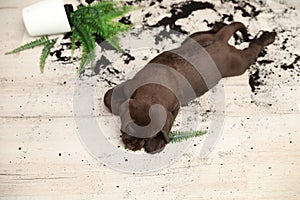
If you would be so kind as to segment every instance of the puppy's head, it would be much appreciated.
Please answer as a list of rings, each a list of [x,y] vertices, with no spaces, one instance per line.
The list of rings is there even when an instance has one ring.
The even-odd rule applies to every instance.
[[[147,101],[134,99],[129,99],[120,106],[121,129],[122,135],[122,139],[125,145],[125,147],[131,150],[139,150],[144,147],[146,152],[151,153],[156,153],[163,150],[164,146],[169,142],[169,132],[172,126],[174,120],[173,117],[163,106],[155,104],[154,105]]]

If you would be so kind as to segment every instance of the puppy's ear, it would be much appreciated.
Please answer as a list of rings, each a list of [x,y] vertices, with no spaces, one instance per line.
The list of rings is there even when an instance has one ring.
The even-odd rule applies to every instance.
[[[130,98],[128,99],[120,105],[119,110],[120,115],[121,119],[125,119],[126,116],[126,121],[130,119],[129,118],[133,119],[132,114],[133,116],[133,110],[136,110],[137,108],[136,100]],[[129,114],[131,115],[128,115]]]
[[[149,106],[144,103],[134,99],[128,99],[119,106],[119,113],[121,120],[121,129],[126,132],[127,131],[131,132],[131,134],[132,134],[138,130],[127,130],[129,124],[135,124],[138,126],[145,126],[149,124],[150,122],[150,118],[148,114],[149,110]]]
[[[145,126],[149,124],[151,120],[149,114],[150,105],[147,103],[143,101],[135,100],[137,99],[130,99],[129,102],[129,112],[131,117],[137,125],[141,126]]]
[[[121,121],[121,129],[122,131],[126,131],[127,125],[131,123],[133,121],[129,113],[129,104],[130,106],[129,102],[133,99],[128,99],[119,106],[119,114]]]
[[[109,90],[105,93],[104,98],[104,103],[106,107],[111,111],[109,112],[112,112],[111,105],[111,99],[113,91],[113,88]]]
[[[212,33],[216,33],[228,24],[224,23],[225,22],[216,22],[213,27],[209,32]]]
[[[121,84],[107,91],[104,96],[104,103],[105,105],[110,111],[111,112],[116,115],[119,115],[119,108],[122,103],[128,99],[128,98],[125,94],[123,90],[124,86],[124,84]]]

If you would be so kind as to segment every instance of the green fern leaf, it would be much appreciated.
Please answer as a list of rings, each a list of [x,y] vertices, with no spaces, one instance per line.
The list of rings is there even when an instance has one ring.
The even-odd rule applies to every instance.
[[[119,7],[115,9],[103,16],[103,17],[106,21],[110,21],[121,16],[122,16],[132,10],[133,10],[133,9],[127,6],[122,6],[124,7]]]
[[[107,42],[113,46],[118,52],[121,52],[121,48],[119,44],[119,41],[117,37],[111,37],[107,39]]]
[[[80,64],[78,71],[79,74],[83,73],[87,64],[91,64],[93,68],[93,62],[96,56],[95,53],[95,39],[94,35],[97,35],[108,41],[111,45],[119,51],[121,51],[118,39],[116,36],[118,33],[129,30],[130,26],[117,22],[112,21],[112,20],[128,12],[133,9],[128,6],[120,6],[115,2],[107,1],[104,1],[83,7],[79,7],[76,11],[72,13],[70,17],[72,26],[72,53],[75,48],[75,42],[78,41],[81,43],[82,49],[82,56]]]
[[[71,15],[72,21],[77,21],[75,22],[86,28],[84,29],[90,29],[89,31],[93,34],[97,34],[105,39],[107,39],[119,33],[124,31],[129,30],[130,26],[117,22],[111,21],[117,17],[119,17],[130,11],[134,9],[128,6],[120,6],[115,2],[109,2],[105,1],[103,2],[99,2],[92,5],[89,5],[85,7],[81,7]]]
[[[84,43],[82,43],[82,55],[79,67],[77,71],[78,74],[80,75],[84,72],[85,68],[85,67],[88,63],[89,61],[88,57],[88,53],[86,47]]]
[[[48,36],[42,36],[42,37],[33,41],[23,45],[9,52],[5,53],[5,55],[17,53],[28,49],[31,49],[38,46],[45,45],[50,42],[49,41]]]
[[[107,15],[109,13],[113,12],[117,9],[119,9],[119,7],[116,2],[108,1],[104,1],[102,2],[98,2],[90,6],[93,8],[98,11],[103,15]]]
[[[43,73],[44,71],[45,64],[46,60],[50,53],[51,48],[53,48],[57,40],[57,39],[57,38],[50,41],[48,39],[48,43],[45,44],[40,57],[40,72]]]
[[[88,29],[88,27],[84,26],[75,19],[73,19],[72,22],[78,34],[78,39],[80,42],[85,44],[88,52],[92,52],[94,50],[95,46],[95,41],[93,35]]]
[[[169,136],[170,138],[170,143],[174,143],[181,142],[181,141],[186,140],[190,138],[197,137],[201,136],[207,133],[207,131],[173,131],[175,132],[170,132]]]
[[[72,27],[72,31],[71,44],[71,53],[72,57],[76,48],[76,43],[75,45],[76,39],[77,41],[79,37],[75,29],[73,28]]]
[[[88,59],[87,58],[87,54],[82,54],[82,56],[79,68],[78,68],[77,72],[80,76],[85,70],[85,66]]]
[[[84,26],[81,26],[81,25],[78,20],[75,19],[71,17],[72,23],[78,34],[77,36],[79,36],[77,39],[81,42],[82,48],[82,57],[78,72],[80,72],[84,70],[84,65],[85,65],[91,62],[93,65],[93,62],[96,56],[95,55],[95,39],[94,37],[89,30],[89,29]]]
[[[121,6],[118,3],[110,1],[102,1],[94,4],[83,7],[79,7],[76,11],[72,13],[70,17],[70,21],[72,26],[72,53],[74,52],[75,46],[75,42],[78,41],[81,43],[82,49],[82,56],[80,64],[78,71],[79,74],[83,73],[86,65],[91,64],[92,68],[94,67],[95,52],[96,44],[95,35],[100,37],[107,41],[115,48],[119,51],[121,51],[117,34],[125,31],[129,30],[130,26],[118,22],[112,21],[114,19],[123,15],[133,9],[128,6]]]

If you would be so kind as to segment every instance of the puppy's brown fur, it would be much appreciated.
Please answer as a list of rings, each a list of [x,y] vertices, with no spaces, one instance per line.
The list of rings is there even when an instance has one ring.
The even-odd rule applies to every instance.
[[[221,78],[226,77],[241,75],[253,64],[264,47],[274,42],[276,33],[272,32],[265,32],[257,39],[251,41],[249,47],[243,50],[239,50],[227,43],[230,38],[237,30],[242,33],[244,41],[248,40],[246,27],[241,23],[235,22],[229,25],[222,23],[217,23],[210,31],[198,32],[193,34],[183,42],[181,46],[173,51],[166,51],[160,54],[153,59],[140,71],[131,79],[107,91],[104,97],[104,103],[114,114],[120,115],[122,124],[121,133],[122,131],[122,139],[126,147],[132,150],[139,150],[144,147],[146,152],[151,153],[160,152],[169,141],[169,133],[181,105],[186,104],[190,99],[186,94],[186,88],[180,84],[178,78],[174,77],[172,70],[180,73],[189,83],[192,87],[196,96],[201,96],[211,88],[206,83],[204,78],[190,62],[174,52],[174,51],[181,52],[191,57],[200,56],[192,47],[195,41],[203,47],[210,56],[216,65],[221,77],[216,76],[212,81],[213,85],[217,84]],[[142,126],[147,126],[151,121],[149,115],[150,107],[155,104],[160,104],[165,108],[167,118],[162,129],[155,134],[148,137],[141,138],[132,136],[138,134],[130,125],[132,123]],[[136,88],[136,86],[140,84],[144,81],[153,79],[153,77],[159,78],[167,83],[172,85],[172,90],[163,84],[149,83]],[[129,108],[130,119],[125,114]],[[212,66],[206,66],[206,69],[213,70]],[[154,113],[155,119],[159,119],[159,115]],[[160,65],[166,66],[168,67],[160,67]],[[176,95],[172,91],[176,90]]]

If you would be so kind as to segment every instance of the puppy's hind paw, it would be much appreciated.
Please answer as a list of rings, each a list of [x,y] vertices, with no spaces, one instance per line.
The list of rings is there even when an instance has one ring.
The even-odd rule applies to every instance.
[[[264,31],[262,34],[262,35],[255,41],[261,45],[266,46],[273,43],[275,40],[276,34],[277,36],[276,32],[272,32]]]

